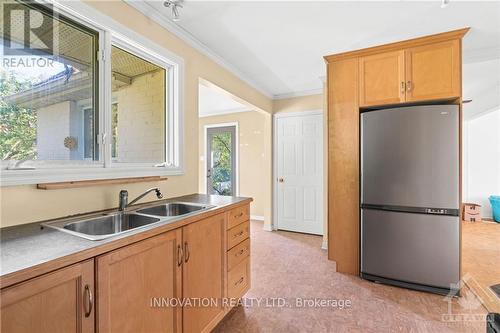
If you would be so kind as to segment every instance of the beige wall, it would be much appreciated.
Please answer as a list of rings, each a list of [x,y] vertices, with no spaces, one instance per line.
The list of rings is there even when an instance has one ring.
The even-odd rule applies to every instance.
[[[266,136],[271,134],[266,132],[266,115],[260,112],[254,111],[235,113],[223,115],[206,117],[201,117],[199,121],[199,193],[206,193],[206,179],[205,152],[206,148],[205,127],[207,125],[230,123],[238,123],[238,149],[239,195],[253,198],[254,200],[251,205],[251,215],[263,217],[265,214],[265,209],[268,204],[265,200],[270,200],[268,188],[265,182],[267,169],[263,167],[269,160],[271,156],[266,156],[265,143]]]
[[[273,113],[290,112],[306,111],[315,110],[319,110],[323,109],[324,104],[323,99],[323,94],[317,94],[313,95],[301,96],[292,98],[273,100]]]
[[[168,181],[159,183],[144,183],[129,185],[99,186],[83,188],[45,191],[36,189],[35,185],[1,187],[1,226],[6,226],[32,222],[73,214],[116,207],[118,199],[118,192],[122,189],[129,190],[131,199],[149,186],[159,186],[164,193],[165,197],[169,197],[198,192],[198,115],[197,110],[199,77],[203,78],[217,85],[251,104],[256,108],[268,112],[272,112],[272,100],[265,96],[231,73],[194,49],[171,33],[123,2],[113,1],[92,1],[87,3],[118,22],[132,30],[147,37],[158,44],[183,58],[185,66],[184,90],[185,150],[185,174],[181,176],[170,176]],[[153,200],[149,196],[144,201]]]

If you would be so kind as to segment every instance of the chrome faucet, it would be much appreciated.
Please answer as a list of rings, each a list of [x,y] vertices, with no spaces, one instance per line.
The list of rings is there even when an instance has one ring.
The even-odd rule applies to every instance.
[[[161,192],[159,188],[150,188],[141,194],[136,198],[129,203],[128,202],[128,191],[126,190],[121,190],[119,194],[119,211],[123,211],[129,206],[141,199],[149,193],[153,191],[155,191],[158,199],[162,199],[163,198],[163,194]]]

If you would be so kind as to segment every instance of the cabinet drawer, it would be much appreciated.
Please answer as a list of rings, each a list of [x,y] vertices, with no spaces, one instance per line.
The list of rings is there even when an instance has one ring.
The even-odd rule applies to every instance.
[[[236,245],[240,243],[244,240],[248,238],[249,238],[249,221],[240,224],[235,227],[234,227],[227,231],[227,246],[228,250],[232,248]]]
[[[228,272],[228,294],[227,292],[229,298],[237,298],[241,297],[246,293],[250,286],[250,257],[246,257],[245,259]]]
[[[227,224],[227,228],[230,229],[238,225],[239,224],[249,220],[249,205],[243,205],[245,206],[238,207],[233,209],[228,212]]]
[[[238,264],[243,260],[250,255],[250,239],[246,239],[246,240],[236,246],[227,252],[228,271],[229,270],[230,270]]]

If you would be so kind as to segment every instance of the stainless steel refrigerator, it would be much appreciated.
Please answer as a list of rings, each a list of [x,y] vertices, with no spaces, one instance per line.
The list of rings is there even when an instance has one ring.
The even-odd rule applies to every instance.
[[[428,105],[385,109],[361,113],[361,276],[366,279],[416,289],[446,294],[459,280],[460,254],[459,185],[459,108],[454,105]]]

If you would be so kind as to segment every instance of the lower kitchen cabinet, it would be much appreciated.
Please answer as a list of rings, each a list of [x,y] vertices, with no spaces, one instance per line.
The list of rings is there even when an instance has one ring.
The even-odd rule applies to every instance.
[[[226,212],[193,222],[184,226],[122,247],[86,260],[5,288],[1,289],[1,332],[17,333],[24,332],[58,333],[75,332],[89,333],[96,330],[100,333],[117,332],[145,333],[152,332],[178,333],[183,332],[195,333],[210,332],[230,310],[223,297],[240,298],[250,288],[250,268],[249,207],[245,205]]]
[[[80,332],[94,332],[94,260],[88,260],[58,270],[1,290],[1,332],[17,333],[26,332],[55,333]]]
[[[183,308],[183,332],[208,332],[225,316],[222,300],[224,293],[224,259],[225,255],[224,238],[224,214],[220,214],[183,227],[184,254],[183,275],[183,298],[191,300],[202,298],[204,302],[212,302],[212,304],[201,304],[201,306],[188,306]]]
[[[248,212],[248,205],[230,210],[227,214],[226,234],[227,268],[226,296],[230,299],[240,299],[249,290],[251,274],[250,269],[250,227],[249,214],[245,214],[240,211]],[[230,307],[226,309],[229,311]]]
[[[172,306],[152,306],[153,298],[162,299],[180,299],[182,295],[182,283],[181,228],[124,247],[98,257],[97,258],[97,286],[98,308],[97,327],[99,332],[182,332],[182,308]]]
[[[100,332],[200,332],[210,331],[225,314],[222,302],[224,287],[224,277],[223,270],[225,250],[224,245],[224,215],[220,214],[188,225],[182,228],[132,244],[98,257],[97,262],[97,277],[98,311],[97,327]],[[159,301],[173,299],[175,303],[165,302],[166,306],[151,306],[154,297]],[[214,302],[211,306],[201,303],[201,298]],[[181,299],[185,306],[180,306]]]

